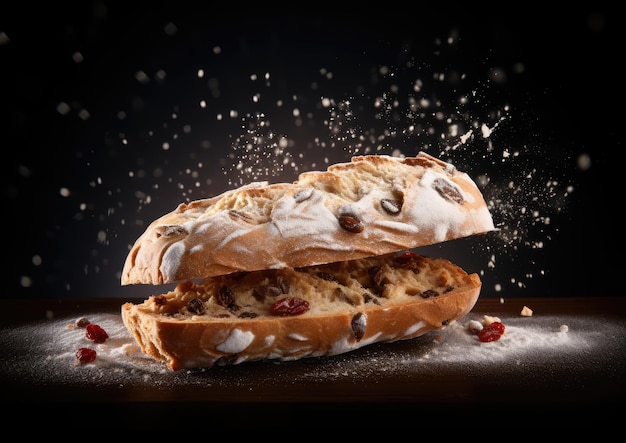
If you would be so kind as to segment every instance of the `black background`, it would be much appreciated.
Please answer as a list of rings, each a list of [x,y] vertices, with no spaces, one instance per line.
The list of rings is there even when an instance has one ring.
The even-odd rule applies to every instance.
[[[50,6],[24,2],[17,6],[0,5],[0,141],[4,158],[2,178],[5,297],[140,297],[156,289],[148,287],[119,287],[119,273],[130,244],[141,234],[147,223],[186,200],[212,196],[236,185],[228,156],[242,131],[241,120],[226,118],[218,124],[214,115],[234,109],[268,112],[276,132],[288,134],[309,159],[343,161],[350,157],[340,146],[321,150],[315,138],[329,138],[323,114],[315,105],[323,94],[372,102],[372,96],[359,94],[378,78],[380,66],[406,66],[407,60],[415,60],[415,74],[399,68],[399,80],[424,78],[424,93],[443,100],[442,110],[454,111],[454,100],[467,88],[479,91],[473,105],[463,108],[479,121],[495,122],[491,111],[510,103],[513,115],[489,139],[497,152],[523,150],[523,160],[505,163],[462,150],[451,159],[474,178],[484,171],[499,188],[528,170],[537,169],[528,195],[501,194],[493,215],[507,229],[522,219],[520,239],[505,245],[493,239],[466,239],[425,249],[427,253],[444,254],[468,270],[483,273],[483,297],[623,295],[618,276],[622,266],[619,177],[623,145],[623,83],[619,68],[623,45],[621,16],[601,3],[550,11],[534,7],[484,3],[396,6],[358,13],[348,7],[303,5],[294,10],[195,7],[181,2],[155,4],[90,1]],[[384,146],[412,154],[423,148],[437,156],[445,144],[435,136],[420,139],[421,147],[401,135],[386,137]],[[534,196],[550,224],[535,224],[521,206],[532,208]],[[293,125],[292,108],[312,109],[313,117],[300,126]],[[463,81],[433,82],[434,73],[463,73]],[[359,124],[380,134],[388,123],[365,118]],[[297,177],[292,169],[263,178],[292,181]],[[582,153],[591,158],[591,167],[581,170],[576,162]],[[249,75],[271,73],[271,87]],[[507,74],[502,82],[489,76],[495,67]],[[556,195],[551,195],[543,183],[557,179]],[[490,142],[477,140],[473,149],[484,153]],[[219,79],[219,95],[215,95],[208,78]],[[294,100],[279,109],[275,105],[277,99]],[[263,101],[256,106],[251,98],[259,91]],[[141,71],[151,80],[144,84],[136,76]],[[333,73],[332,80],[320,74],[322,67]],[[68,113],[57,111],[60,102],[68,104]],[[65,187],[72,192],[66,198],[58,191]],[[196,76],[199,68],[206,69],[206,78]],[[568,184],[575,190],[563,197]],[[486,266],[495,255],[496,267]],[[511,204],[506,212],[496,209]],[[149,193],[150,204],[141,198]]]

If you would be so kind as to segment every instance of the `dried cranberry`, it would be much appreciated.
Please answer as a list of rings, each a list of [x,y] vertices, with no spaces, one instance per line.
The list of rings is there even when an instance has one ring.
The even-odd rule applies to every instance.
[[[505,330],[505,326],[500,322],[494,321],[488,325],[488,328],[492,328],[497,330],[502,334],[504,334]]]
[[[296,297],[286,297],[276,301],[271,307],[271,312],[276,315],[282,316],[299,315],[309,310],[309,304],[306,300]]]
[[[482,342],[491,342],[499,340],[502,335],[503,335],[505,328],[503,324],[499,322],[493,322],[478,332],[478,339]]]
[[[86,338],[95,342],[96,343],[104,343],[108,337],[108,335],[103,328],[96,324],[90,324],[86,326]]]
[[[92,349],[82,347],[77,350],[75,354],[76,358],[83,364],[90,363],[94,362],[96,358],[96,351]]]

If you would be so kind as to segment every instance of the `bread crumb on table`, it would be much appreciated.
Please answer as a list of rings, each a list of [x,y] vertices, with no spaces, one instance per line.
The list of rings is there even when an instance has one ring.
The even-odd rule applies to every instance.
[[[533,310],[526,306],[523,306],[520,315],[523,316],[529,317],[533,315]]]

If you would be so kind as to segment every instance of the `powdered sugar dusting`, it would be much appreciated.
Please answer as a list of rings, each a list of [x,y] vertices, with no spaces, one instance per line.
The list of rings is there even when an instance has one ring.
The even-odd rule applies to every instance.
[[[465,374],[479,373],[486,370],[522,371],[528,365],[539,364],[543,366],[577,364],[582,359],[611,359],[621,354],[626,328],[623,322],[600,320],[594,317],[552,316],[537,317],[509,316],[499,317],[506,327],[505,334],[496,342],[482,343],[468,329],[468,322],[480,320],[477,314],[470,313],[466,318],[441,330],[431,332],[411,340],[363,345],[361,349],[345,346],[334,348],[336,352],[351,351],[336,356],[317,358],[305,358],[299,361],[281,362],[277,361],[247,362],[226,368],[171,371],[164,364],[144,355],[123,325],[119,315],[95,313],[83,316],[104,329],[110,337],[105,343],[95,344],[85,337],[85,328],[75,327],[75,318],[63,318],[44,321],[24,326],[2,330],[0,336],[0,346],[8,356],[0,363],[1,372],[8,377],[15,377],[35,383],[99,384],[144,385],[171,388],[179,385],[210,384],[228,385],[241,383],[240,377],[248,378],[251,371],[260,376],[267,375],[267,383],[294,383],[301,379],[331,380],[345,377],[360,378],[406,376],[418,376],[436,371],[445,371],[462,364]],[[74,354],[79,347],[90,347],[98,352],[95,363],[80,364]],[[245,346],[245,334],[236,334],[237,347]]]

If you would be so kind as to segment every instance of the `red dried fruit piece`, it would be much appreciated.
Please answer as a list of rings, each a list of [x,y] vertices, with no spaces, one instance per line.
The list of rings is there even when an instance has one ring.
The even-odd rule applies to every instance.
[[[306,300],[296,297],[286,297],[276,301],[271,307],[271,312],[276,315],[282,316],[299,315],[309,310],[309,304]]]
[[[505,330],[504,325],[500,322],[493,322],[478,332],[478,337],[481,342],[491,342],[499,340],[503,334]]]
[[[76,358],[83,364],[90,363],[94,362],[96,358],[96,351],[92,349],[83,347],[78,349],[75,354]]]
[[[488,325],[488,328],[492,328],[497,330],[500,331],[501,334],[504,334],[505,330],[505,326],[500,322],[494,321],[496,322],[493,322]]]
[[[108,334],[99,325],[95,324],[90,324],[86,326],[86,338],[95,342],[96,343],[104,343],[108,337]]]

